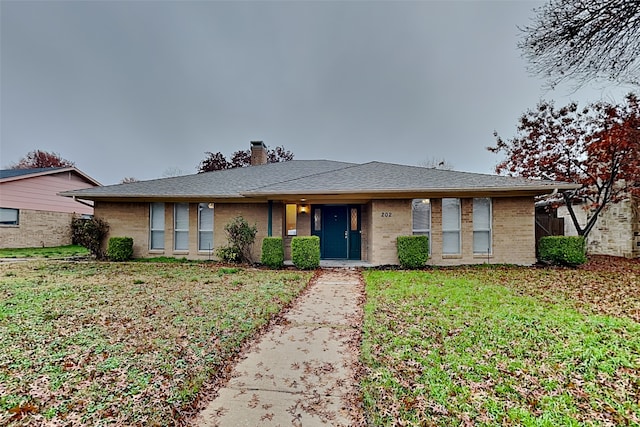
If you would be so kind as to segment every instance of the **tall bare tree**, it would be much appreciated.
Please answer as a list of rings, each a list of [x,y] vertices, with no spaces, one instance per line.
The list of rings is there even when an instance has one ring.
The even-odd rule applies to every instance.
[[[640,85],[640,1],[634,0],[552,0],[535,10],[536,14],[531,25],[523,28],[524,37],[519,46],[530,65],[528,70],[547,79],[549,87],[553,88],[559,83],[568,81],[578,88],[591,81],[607,80],[628,84]]]

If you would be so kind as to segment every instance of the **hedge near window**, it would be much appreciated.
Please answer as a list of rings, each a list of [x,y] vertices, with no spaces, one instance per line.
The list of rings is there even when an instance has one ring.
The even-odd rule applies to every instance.
[[[314,269],[319,267],[320,261],[320,240],[318,236],[297,236],[292,238],[291,245],[291,251],[293,264],[300,269]]]
[[[131,259],[133,256],[133,239],[130,237],[111,237],[108,242],[107,257],[112,261],[125,261]]]
[[[412,236],[397,236],[397,245],[398,257],[401,267],[408,269],[416,269],[424,267],[428,259],[429,253],[429,243],[427,235],[416,235]]]
[[[262,242],[262,246],[261,263],[266,266],[272,268],[281,268],[284,264],[284,252],[283,241],[282,237],[265,237]]]

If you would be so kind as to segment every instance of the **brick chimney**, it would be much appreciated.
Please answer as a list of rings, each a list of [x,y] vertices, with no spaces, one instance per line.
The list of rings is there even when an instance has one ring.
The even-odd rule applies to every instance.
[[[267,148],[263,142],[264,141],[251,141],[251,166],[261,165],[266,164],[268,159],[267,154]]]

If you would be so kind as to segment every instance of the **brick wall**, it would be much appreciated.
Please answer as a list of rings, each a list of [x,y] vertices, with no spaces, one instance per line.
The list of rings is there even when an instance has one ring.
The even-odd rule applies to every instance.
[[[473,253],[473,198],[461,198],[461,255],[446,255],[442,253],[442,206],[441,199],[431,199],[432,218],[431,231],[431,254],[428,265],[454,265],[487,263],[500,264],[504,263],[526,265],[535,264],[534,200],[530,197],[520,198],[492,198],[493,230],[491,255]],[[378,265],[398,264],[396,238],[401,235],[412,235],[411,199],[405,200],[375,200],[371,202],[371,224],[369,228],[371,234],[369,251],[371,263]]]
[[[163,256],[193,259],[215,259],[215,249],[228,244],[224,228],[227,223],[237,216],[243,216],[250,225],[256,224],[258,231],[253,252],[254,260],[260,260],[262,240],[267,234],[268,204],[226,204],[216,203],[214,207],[214,248],[212,252],[198,250],[198,203],[189,203],[189,251],[174,251],[174,203],[165,203],[165,242],[163,250],[149,250],[149,203],[120,203],[98,202],[95,207],[95,215],[106,220],[109,224],[109,233],[105,241],[105,246],[109,237],[116,236],[132,237],[134,241],[134,257],[150,257]],[[273,215],[273,236],[281,235],[282,228],[280,224],[281,210],[280,206],[274,204]]]
[[[587,237],[587,250],[589,254],[607,255],[634,258],[640,257],[640,199],[627,199],[620,202],[608,205],[600,214],[596,223]],[[560,206],[558,210],[558,217],[565,217],[565,235],[577,235],[577,231],[565,206]],[[589,212],[578,205],[574,205],[574,210],[581,226],[586,224]]]
[[[494,198],[492,207],[493,219],[493,238],[492,255],[473,255],[473,198],[461,199],[462,224],[462,253],[458,255],[442,255],[442,208],[441,199],[432,199],[432,251],[429,265],[451,265],[485,263],[508,263],[526,265],[535,263],[534,200],[530,197],[516,198]],[[128,236],[134,239],[134,257],[166,256],[185,257],[192,259],[216,258],[207,252],[198,252],[197,203],[189,204],[189,250],[182,252],[173,251],[173,203],[165,203],[165,250],[149,252],[149,203],[108,203],[96,203],[96,216],[106,219],[110,226],[109,236]],[[362,259],[377,265],[398,264],[396,238],[401,235],[412,235],[411,199],[396,200],[373,200],[362,207]],[[260,258],[262,241],[267,235],[268,205],[256,203],[228,204],[216,203],[214,210],[214,248],[227,245],[224,226],[236,216],[242,216],[251,224],[256,224],[258,229],[253,255],[257,262]],[[274,203],[272,213],[272,236],[281,236],[284,228],[284,204]],[[310,213],[298,213],[298,236],[310,235]],[[290,259],[290,239],[285,237],[286,259]]]
[[[41,247],[49,247],[67,245],[71,245],[71,222],[74,214],[70,213],[20,209],[19,212],[19,226],[0,226],[0,248],[18,248]]]

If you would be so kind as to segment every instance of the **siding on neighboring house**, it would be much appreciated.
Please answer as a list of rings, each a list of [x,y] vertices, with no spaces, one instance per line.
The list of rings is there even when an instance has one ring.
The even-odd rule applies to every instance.
[[[587,249],[589,254],[606,255],[634,258],[640,257],[640,199],[626,199],[617,203],[608,205],[600,214],[596,224],[587,237]],[[578,235],[577,231],[565,206],[560,206],[557,215],[565,218],[565,235],[572,236]],[[582,227],[587,222],[589,212],[579,205],[574,205],[574,211]]]
[[[61,168],[64,170],[46,169],[40,169],[14,176],[3,178],[0,184],[0,208],[18,209],[18,225],[4,224],[0,225],[0,248],[50,247],[71,244],[71,221],[74,216],[93,214],[93,208],[68,197],[58,196],[59,192],[89,188],[99,184],[89,178],[84,178],[76,168]]]
[[[57,196],[57,192],[93,187],[73,173],[67,172],[62,174],[39,176],[31,178],[12,181],[2,183],[0,194],[0,207],[44,211],[84,214],[92,214],[93,210],[91,207],[81,204],[68,197]]]

